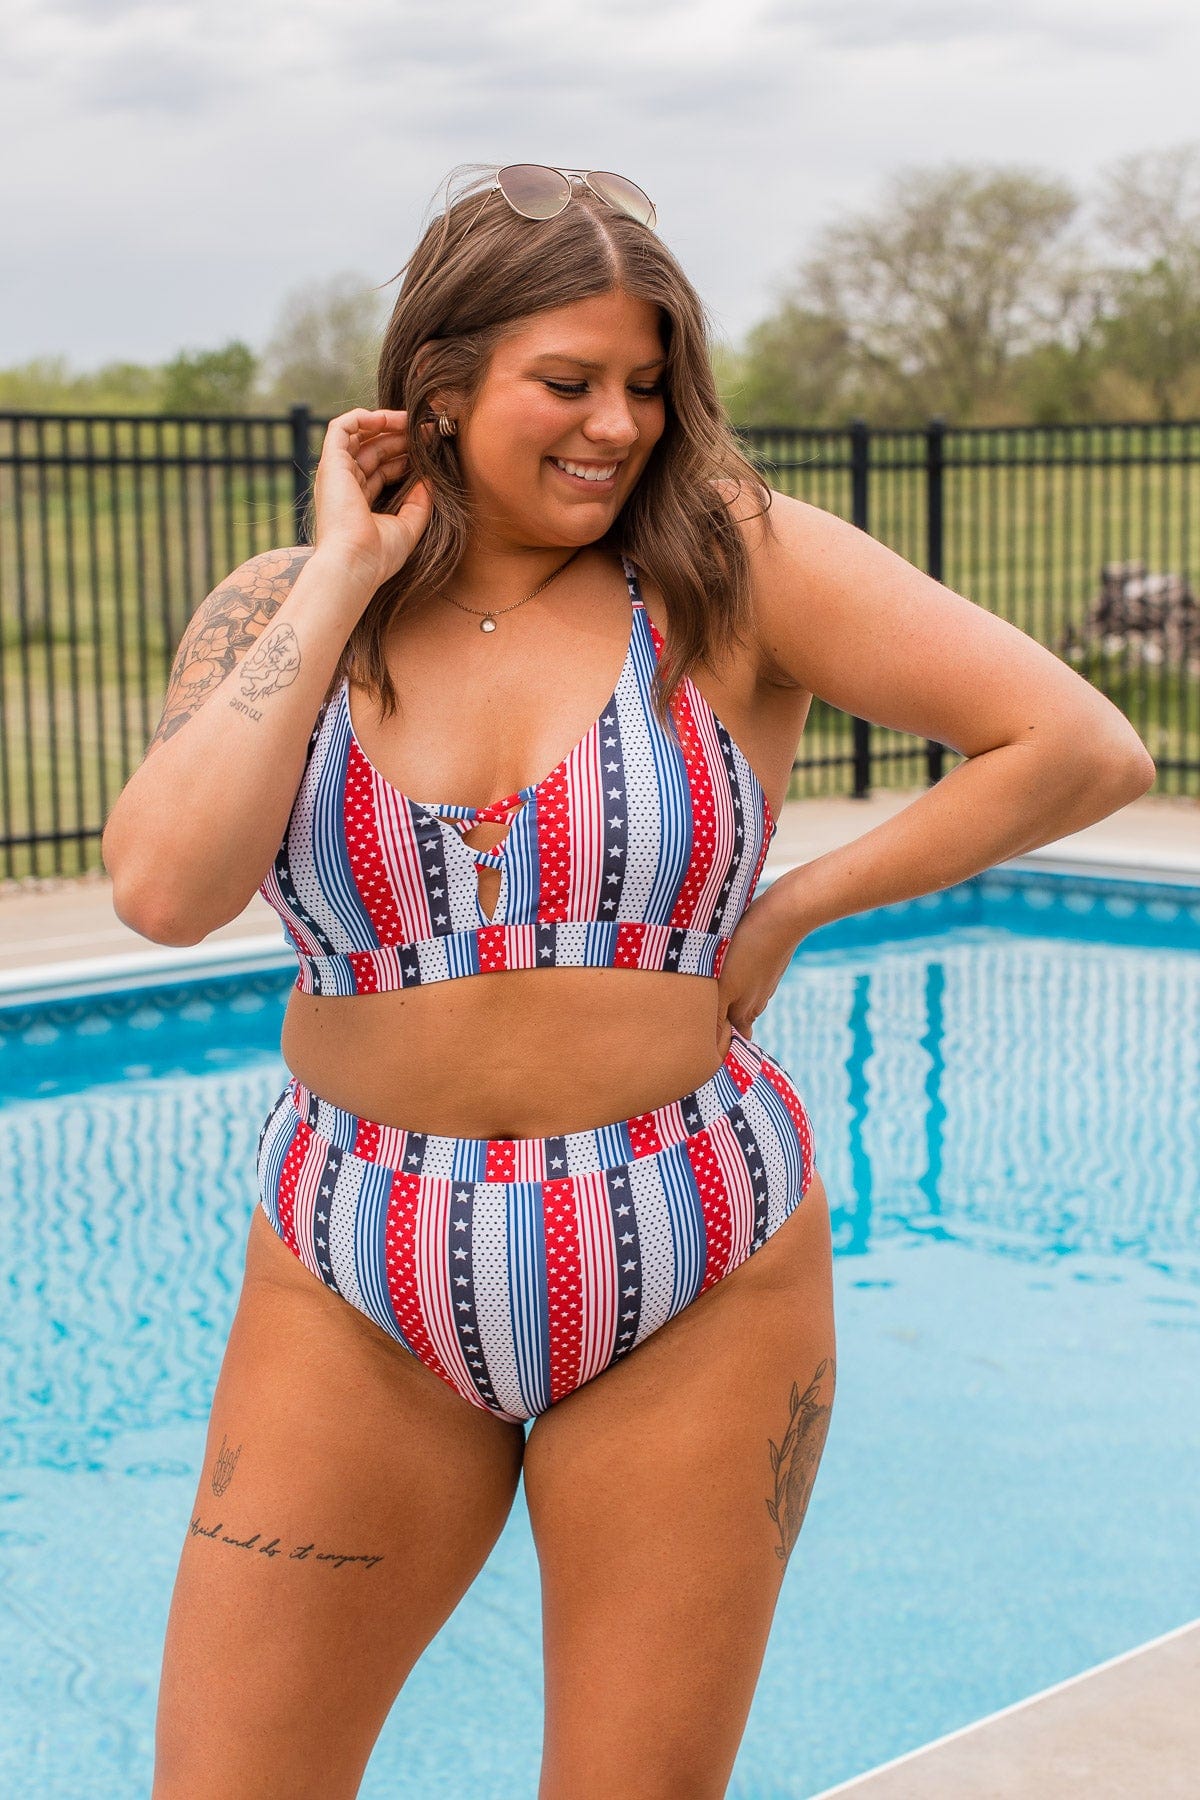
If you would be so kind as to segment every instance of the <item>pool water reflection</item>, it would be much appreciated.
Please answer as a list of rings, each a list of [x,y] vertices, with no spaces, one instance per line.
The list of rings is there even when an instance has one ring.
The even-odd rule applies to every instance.
[[[1127,911],[1107,942],[1089,914],[1087,935],[974,922],[912,908],[883,942],[819,933],[802,946],[755,1034],[792,1075],[809,1106],[838,1249],[839,1392],[824,1463],[787,1579],[730,1796],[804,1796],[1200,1614],[1200,1444],[1200,955],[1122,937]],[[0,1785],[12,1792],[119,1800],[148,1792],[154,1691],[170,1587],[198,1470],[205,1418],[239,1283],[258,1125],[286,1075],[275,1048],[289,971],[59,1011],[24,1050],[36,1094],[0,1106],[3,1261],[0,1476]],[[389,1794],[527,1796],[536,1790],[542,1687],[536,1565],[521,1497],[488,1566],[400,1695],[366,1775],[364,1800]]]

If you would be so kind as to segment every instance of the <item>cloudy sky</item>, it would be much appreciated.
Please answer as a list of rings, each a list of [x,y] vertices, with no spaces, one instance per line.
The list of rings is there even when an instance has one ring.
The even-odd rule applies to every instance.
[[[408,255],[434,190],[455,163],[525,160],[618,169],[643,185],[658,204],[661,231],[707,300],[718,332],[735,340],[767,310],[813,233],[825,222],[880,201],[889,178],[907,168],[958,161],[1056,172],[1085,190],[1118,155],[1200,139],[1195,83],[1200,63],[1200,9],[1193,0],[751,0],[440,0],[6,0],[0,76],[0,165],[3,169],[0,367],[57,353],[81,370],[116,357],[148,361],[241,338],[261,349],[287,291],[347,270],[387,283]]]

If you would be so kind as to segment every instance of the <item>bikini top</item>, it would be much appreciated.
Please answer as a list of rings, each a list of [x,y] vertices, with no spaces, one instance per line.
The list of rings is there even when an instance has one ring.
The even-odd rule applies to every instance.
[[[389,784],[364,755],[351,724],[347,678],[321,708],[282,845],[259,891],[279,915],[300,963],[294,989],[325,996],[373,993],[490,972],[557,966],[625,967],[719,976],[730,936],[754,894],[776,823],[749,761],[688,677],[670,703],[679,741],[660,725],[652,707],[650,683],[665,642],[645,610],[633,566],[621,558],[633,608],[630,639],[616,688],[589,731],[543,779],[483,807],[415,800]],[[486,851],[469,846],[461,833],[478,823],[510,821],[504,840]],[[499,898],[490,919],[479,900],[476,865],[500,870]]]

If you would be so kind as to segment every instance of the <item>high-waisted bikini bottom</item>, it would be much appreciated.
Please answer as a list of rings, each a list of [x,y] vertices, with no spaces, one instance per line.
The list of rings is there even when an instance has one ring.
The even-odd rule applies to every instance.
[[[550,1138],[481,1139],[426,1134],[364,1120],[289,1079],[260,1128],[257,1170],[262,1208],[277,1233],[309,1270],[388,1333],[468,1401],[508,1421],[528,1421],[612,1365],[763,1245],[799,1205],[814,1173],[810,1118],[791,1080],[760,1046],[736,1031],[723,1064],[703,1085],[679,1099],[621,1122]]]

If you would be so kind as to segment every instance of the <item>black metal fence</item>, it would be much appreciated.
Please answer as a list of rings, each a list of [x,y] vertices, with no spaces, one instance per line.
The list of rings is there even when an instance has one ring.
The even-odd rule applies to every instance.
[[[174,649],[196,605],[231,569],[257,551],[296,541],[325,424],[298,406],[288,416],[196,418],[0,413],[0,877],[76,873],[98,866],[102,824],[157,724]],[[1126,712],[1157,761],[1159,793],[1200,794],[1200,422],[955,429],[933,420],[924,430],[873,431],[860,420],[840,430],[747,429],[746,446],[774,486],[846,517],[949,586],[1009,620],[1069,661]],[[818,700],[813,706],[793,776],[792,797],[934,782],[957,757],[951,750],[851,718]]]

